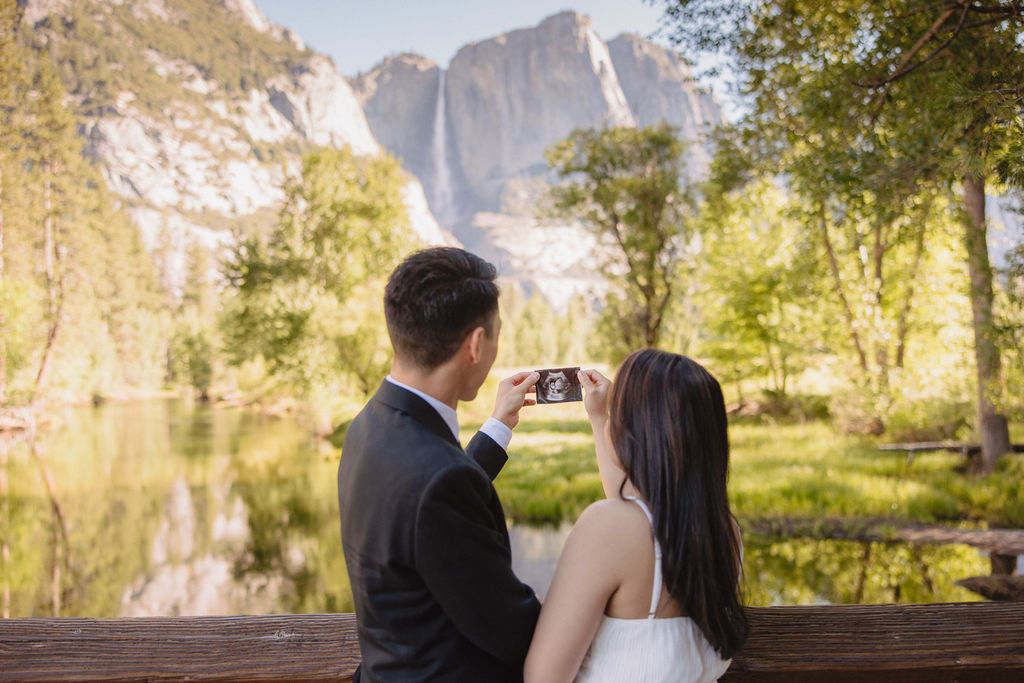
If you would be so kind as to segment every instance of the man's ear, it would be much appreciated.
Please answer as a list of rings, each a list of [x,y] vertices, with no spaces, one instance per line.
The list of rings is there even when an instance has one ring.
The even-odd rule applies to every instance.
[[[481,343],[486,331],[484,327],[478,326],[471,331],[467,336],[464,346],[469,354],[469,358],[474,364],[480,361],[481,355]]]

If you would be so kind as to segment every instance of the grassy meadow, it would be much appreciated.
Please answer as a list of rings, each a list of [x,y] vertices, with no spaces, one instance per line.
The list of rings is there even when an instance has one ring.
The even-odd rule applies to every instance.
[[[1024,456],[1003,457],[995,473],[981,478],[964,474],[960,454],[942,452],[918,453],[908,467],[905,453],[881,451],[876,446],[886,440],[837,434],[825,421],[789,424],[742,418],[730,421],[731,465],[729,491],[734,513],[743,519],[779,516],[805,518],[840,517],[890,518],[894,522],[963,523],[1024,528]],[[593,437],[581,403],[524,407],[509,450],[509,461],[495,482],[508,516],[515,522],[554,524],[574,520],[587,505],[603,496],[594,456]],[[491,376],[476,400],[460,409],[465,442],[490,413],[498,378]],[[1010,435],[1015,444],[1024,440],[1024,425],[1014,424]]]

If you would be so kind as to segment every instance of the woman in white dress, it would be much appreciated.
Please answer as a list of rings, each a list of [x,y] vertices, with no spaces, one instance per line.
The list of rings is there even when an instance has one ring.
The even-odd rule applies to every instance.
[[[542,609],[524,667],[525,683],[565,681],[711,682],[723,675],[746,637],[747,623],[739,595],[742,550],[739,530],[729,508],[726,492],[729,453],[725,407],[719,383],[701,365],[684,356],[653,350],[635,352],[622,364],[614,385],[596,370],[582,370],[578,376],[585,391],[584,404],[594,432],[598,465],[606,498],[585,509],[570,533]]]

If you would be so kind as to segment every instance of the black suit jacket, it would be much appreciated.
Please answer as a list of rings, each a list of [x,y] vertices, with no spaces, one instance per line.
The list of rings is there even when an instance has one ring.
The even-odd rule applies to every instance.
[[[506,452],[487,435],[478,432],[464,451],[438,413],[420,397],[386,380],[347,430],[338,476],[342,542],[355,603],[362,656],[361,681],[491,681],[522,680],[522,666],[540,608],[535,593],[512,574],[510,545],[503,511],[491,481],[506,461]]]

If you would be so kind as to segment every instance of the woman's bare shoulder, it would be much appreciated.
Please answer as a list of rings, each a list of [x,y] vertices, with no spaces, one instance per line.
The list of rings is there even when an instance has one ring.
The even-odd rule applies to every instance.
[[[616,498],[600,500],[588,506],[579,517],[573,529],[573,534],[590,538],[595,537],[618,537],[633,538],[644,531],[649,532],[650,526],[645,514],[636,503],[624,499]]]

